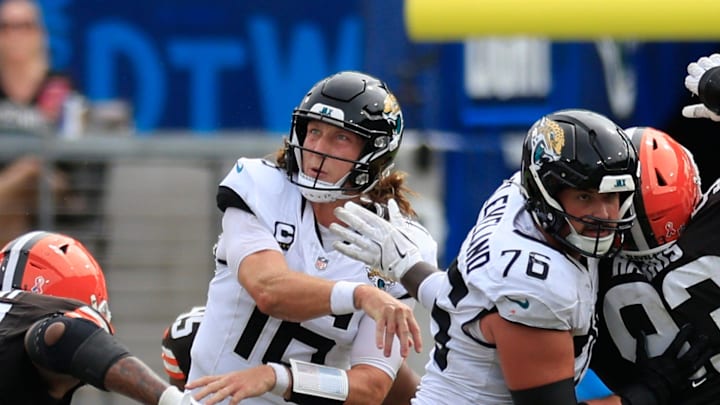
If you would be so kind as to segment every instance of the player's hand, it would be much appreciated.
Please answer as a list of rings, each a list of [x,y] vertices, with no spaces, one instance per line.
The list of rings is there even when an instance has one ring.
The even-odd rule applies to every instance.
[[[237,404],[243,399],[259,396],[269,392],[274,387],[276,379],[274,371],[271,367],[264,365],[244,370],[231,372],[226,374],[206,376],[199,378],[186,384],[186,389],[195,389],[200,388],[193,396],[198,401],[203,400],[202,404],[209,405],[213,405],[229,398],[229,404],[233,405]]]
[[[708,109],[704,104],[694,104],[683,107],[682,111],[682,115],[687,118],[705,118],[710,119],[717,122],[720,122],[720,115],[716,114]]]
[[[720,66],[720,54],[716,53],[709,56],[699,58],[696,62],[693,62],[688,65],[687,70],[688,74],[685,79],[685,87],[695,95],[699,95],[698,86],[700,80],[704,73],[714,67]]]
[[[333,246],[343,254],[363,262],[381,272],[384,278],[397,281],[414,265],[423,260],[418,248],[407,232],[408,222],[402,215],[396,202],[392,199],[388,202],[389,222],[354,202],[347,202],[344,206],[335,208],[335,215],[352,229],[345,228],[335,223],[331,224],[330,230],[345,241],[336,241]]]
[[[707,118],[716,121],[720,121],[720,116],[715,111],[718,106],[713,105],[716,97],[712,94],[705,94],[707,89],[700,86],[702,77],[710,70],[720,66],[720,54],[715,53],[709,56],[701,57],[695,62],[690,63],[687,68],[688,75],[685,78],[685,87],[695,95],[699,96],[702,103],[685,106],[682,111],[682,115],[688,118]]]
[[[419,354],[422,350],[422,344],[421,329],[414,316],[413,308],[380,289],[369,284],[359,286],[355,291],[356,305],[376,322],[376,346],[383,349],[383,353],[387,358],[391,355],[395,336],[397,336],[400,344],[400,353],[403,358],[408,357],[411,346]]]
[[[708,361],[712,354],[707,336],[696,334],[691,324],[684,324],[663,354],[653,357],[648,357],[646,337],[642,335],[637,339],[636,358],[636,363],[639,368],[638,380],[642,388],[637,387],[619,395],[626,397],[652,394],[658,404],[668,404],[673,394],[678,391],[685,389],[689,385],[690,379],[702,369],[704,363]],[[690,348],[683,352],[689,343]]]

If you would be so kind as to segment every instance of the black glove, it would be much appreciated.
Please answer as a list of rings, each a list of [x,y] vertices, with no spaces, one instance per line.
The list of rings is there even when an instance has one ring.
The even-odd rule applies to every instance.
[[[692,324],[686,324],[681,327],[679,332],[663,354],[648,359],[646,336],[641,331],[641,336],[637,340],[636,364],[639,372],[638,377],[634,384],[623,389],[617,393],[622,399],[622,405],[662,405],[669,404],[672,394],[686,388],[692,375],[696,373],[711,356],[708,337],[704,335],[695,335]],[[680,352],[685,343],[689,343],[692,347],[680,356]]]

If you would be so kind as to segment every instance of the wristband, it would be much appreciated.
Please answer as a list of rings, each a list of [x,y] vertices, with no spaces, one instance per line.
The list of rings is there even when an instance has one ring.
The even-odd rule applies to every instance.
[[[158,405],[175,405],[181,403],[182,399],[183,399],[184,395],[176,386],[170,386],[164,390],[157,404]]]
[[[363,284],[358,282],[338,281],[333,286],[331,292],[330,303],[331,313],[335,315],[343,315],[353,313],[356,309],[354,303],[354,292],[356,288]]]
[[[311,404],[315,405],[324,404],[342,404],[346,400],[349,393],[349,383],[346,371],[343,369],[307,362],[290,359],[293,386],[290,400],[300,404]]]
[[[274,394],[279,396],[284,397],[285,393],[290,385],[290,373],[288,369],[284,366],[280,364],[270,362],[266,364],[274,369],[276,381],[273,387],[270,392]]]

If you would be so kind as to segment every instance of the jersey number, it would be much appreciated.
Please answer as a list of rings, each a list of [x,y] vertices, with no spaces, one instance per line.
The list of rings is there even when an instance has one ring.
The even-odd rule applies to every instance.
[[[281,363],[283,354],[292,341],[296,340],[317,350],[311,357],[310,362],[324,365],[326,356],[335,344],[334,340],[320,335],[294,322],[283,321],[271,340],[262,358],[263,363],[272,362]],[[268,320],[269,316],[261,312],[255,307],[246,327],[235,347],[234,352],[247,360],[255,347]],[[346,330],[350,322],[351,314],[340,316],[336,316],[335,327]]]
[[[720,272],[712,266],[717,265],[717,260],[706,256],[669,272],[663,281],[663,293],[669,312],[657,290],[651,284],[644,282],[621,283],[609,289],[603,301],[603,310],[610,336],[624,359],[635,362],[636,337],[642,331],[647,337],[649,354],[653,356],[661,353],[679,331],[679,324],[691,321],[699,331],[709,336],[712,342],[720,342]],[[720,372],[720,356],[714,356],[711,361],[715,369]],[[673,317],[680,320],[676,322]]]
[[[433,336],[436,344],[433,356],[434,361],[442,371],[447,367],[447,358],[449,350],[447,344],[450,339],[449,330],[451,323],[451,319],[449,314],[435,304],[432,309],[431,316],[438,327],[438,332]],[[550,258],[536,252],[529,252],[525,271],[528,276],[542,280],[546,279],[548,275]],[[463,298],[467,295],[469,291],[458,269],[456,259],[448,268],[448,278],[452,287],[449,295],[451,302],[455,305]],[[510,255],[508,263],[505,268],[503,275],[505,277],[521,255],[522,251],[515,249],[501,251],[501,256]]]

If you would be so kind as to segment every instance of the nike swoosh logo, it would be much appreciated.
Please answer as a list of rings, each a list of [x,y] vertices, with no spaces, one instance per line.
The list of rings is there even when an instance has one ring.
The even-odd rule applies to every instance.
[[[239,173],[243,170],[244,166],[240,162],[236,162],[235,169],[237,173]]]
[[[707,377],[703,377],[703,378],[697,380],[693,380],[691,383],[692,388],[696,388],[703,384],[707,379]]]
[[[506,297],[509,301],[513,302],[519,305],[521,308],[526,309],[529,307],[529,302],[527,299],[521,300],[517,300],[510,297]]]

